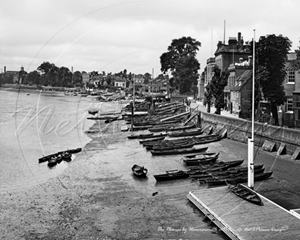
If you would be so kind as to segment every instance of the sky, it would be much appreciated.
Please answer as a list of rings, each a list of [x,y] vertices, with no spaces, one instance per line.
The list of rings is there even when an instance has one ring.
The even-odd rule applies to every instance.
[[[178,39],[184,36],[189,36],[202,43],[196,57],[201,64],[200,74],[205,67],[207,59],[213,57],[218,41],[228,42],[229,37],[237,37],[239,31],[245,41],[251,41],[254,37],[257,42],[260,37],[269,34],[282,35],[289,38],[292,43],[291,52],[300,47],[300,36],[298,14],[300,7],[300,0],[253,0],[249,1],[231,0],[75,0],[0,0],[0,15],[0,71],[9,70],[18,71],[23,66],[26,72],[35,71],[42,63],[47,61],[59,67],[67,67],[71,70],[91,72],[92,71],[117,73],[126,69],[128,73],[143,74],[147,72],[155,77],[160,74],[160,56],[165,52],[174,39]]]

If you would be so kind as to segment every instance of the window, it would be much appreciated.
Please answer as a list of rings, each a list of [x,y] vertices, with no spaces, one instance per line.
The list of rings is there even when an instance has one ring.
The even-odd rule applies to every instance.
[[[295,83],[295,72],[296,71],[291,70],[287,71],[287,83]]]
[[[293,111],[293,102],[292,98],[288,98],[287,101],[287,111]]]

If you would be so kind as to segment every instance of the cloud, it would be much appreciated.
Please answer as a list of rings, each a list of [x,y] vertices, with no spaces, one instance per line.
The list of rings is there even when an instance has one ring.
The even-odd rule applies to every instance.
[[[34,70],[44,61],[54,62],[58,66],[65,66],[87,71],[102,69],[107,72],[116,72],[125,69],[139,72],[146,71],[150,72],[155,65],[155,72],[159,73],[159,56],[166,51],[172,40],[184,36],[190,36],[203,43],[197,56],[201,64],[201,69],[205,68],[206,60],[214,53],[218,41],[223,41],[224,35],[224,20],[226,20],[225,40],[229,37],[237,37],[237,33],[241,31],[244,41],[250,41],[253,37],[253,29],[256,29],[256,39],[267,34],[281,34],[290,38],[294,44],[292,50],[298,46],[299,40],[297,21],[293,20],[297,15],[300,3],[292,0],[280,0],[264,1],[254,0],[250,2],[231,0],[213,0],[209,1],[189,0],[103,0],[99,1],[93,0],[86,1],[80,0],[46,0],[42,1],[34,0],[18,0],[10,1],[6,0],[1,2],[0,15],[1,22],[6,22],[0,26],[1,33],[0,38],[1,44],[0,48],[1,54],[0,65],[12,70],[19,69],[22,64],[30,71]]]

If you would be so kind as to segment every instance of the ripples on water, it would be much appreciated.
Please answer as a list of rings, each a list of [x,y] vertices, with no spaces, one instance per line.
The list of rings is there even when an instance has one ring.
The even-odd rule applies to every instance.
[[[117,103],[99,103],[94,97],[66,96],[61,92],[42,92],[34,90],[8,90],[0,89],[0,130],[1,134],[0,143],[0,191],[27,186],[44,182],[62,172],[68,165],[68,163],[63,162],[53,169],[49,169],[46,163],[38,164],[38,158],[49,154],[68,149],[80,147],[84,147],[91,139],[86,136],[84,132],[90,128],[95,122],[87,119],[88,115],[88,109],[96,109],[102,112],[108,111],[113,111],[117,108]]]

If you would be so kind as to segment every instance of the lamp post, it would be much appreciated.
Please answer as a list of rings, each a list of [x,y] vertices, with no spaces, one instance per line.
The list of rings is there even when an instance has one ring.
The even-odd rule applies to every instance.
[[[255,86],[255,30],[254,28],[253,47],[253,61],[252,67],[253,65],[252,82],[252,127],[251,138],[248,139],[248,187],[252,189],[254,188],[254,110]]]

